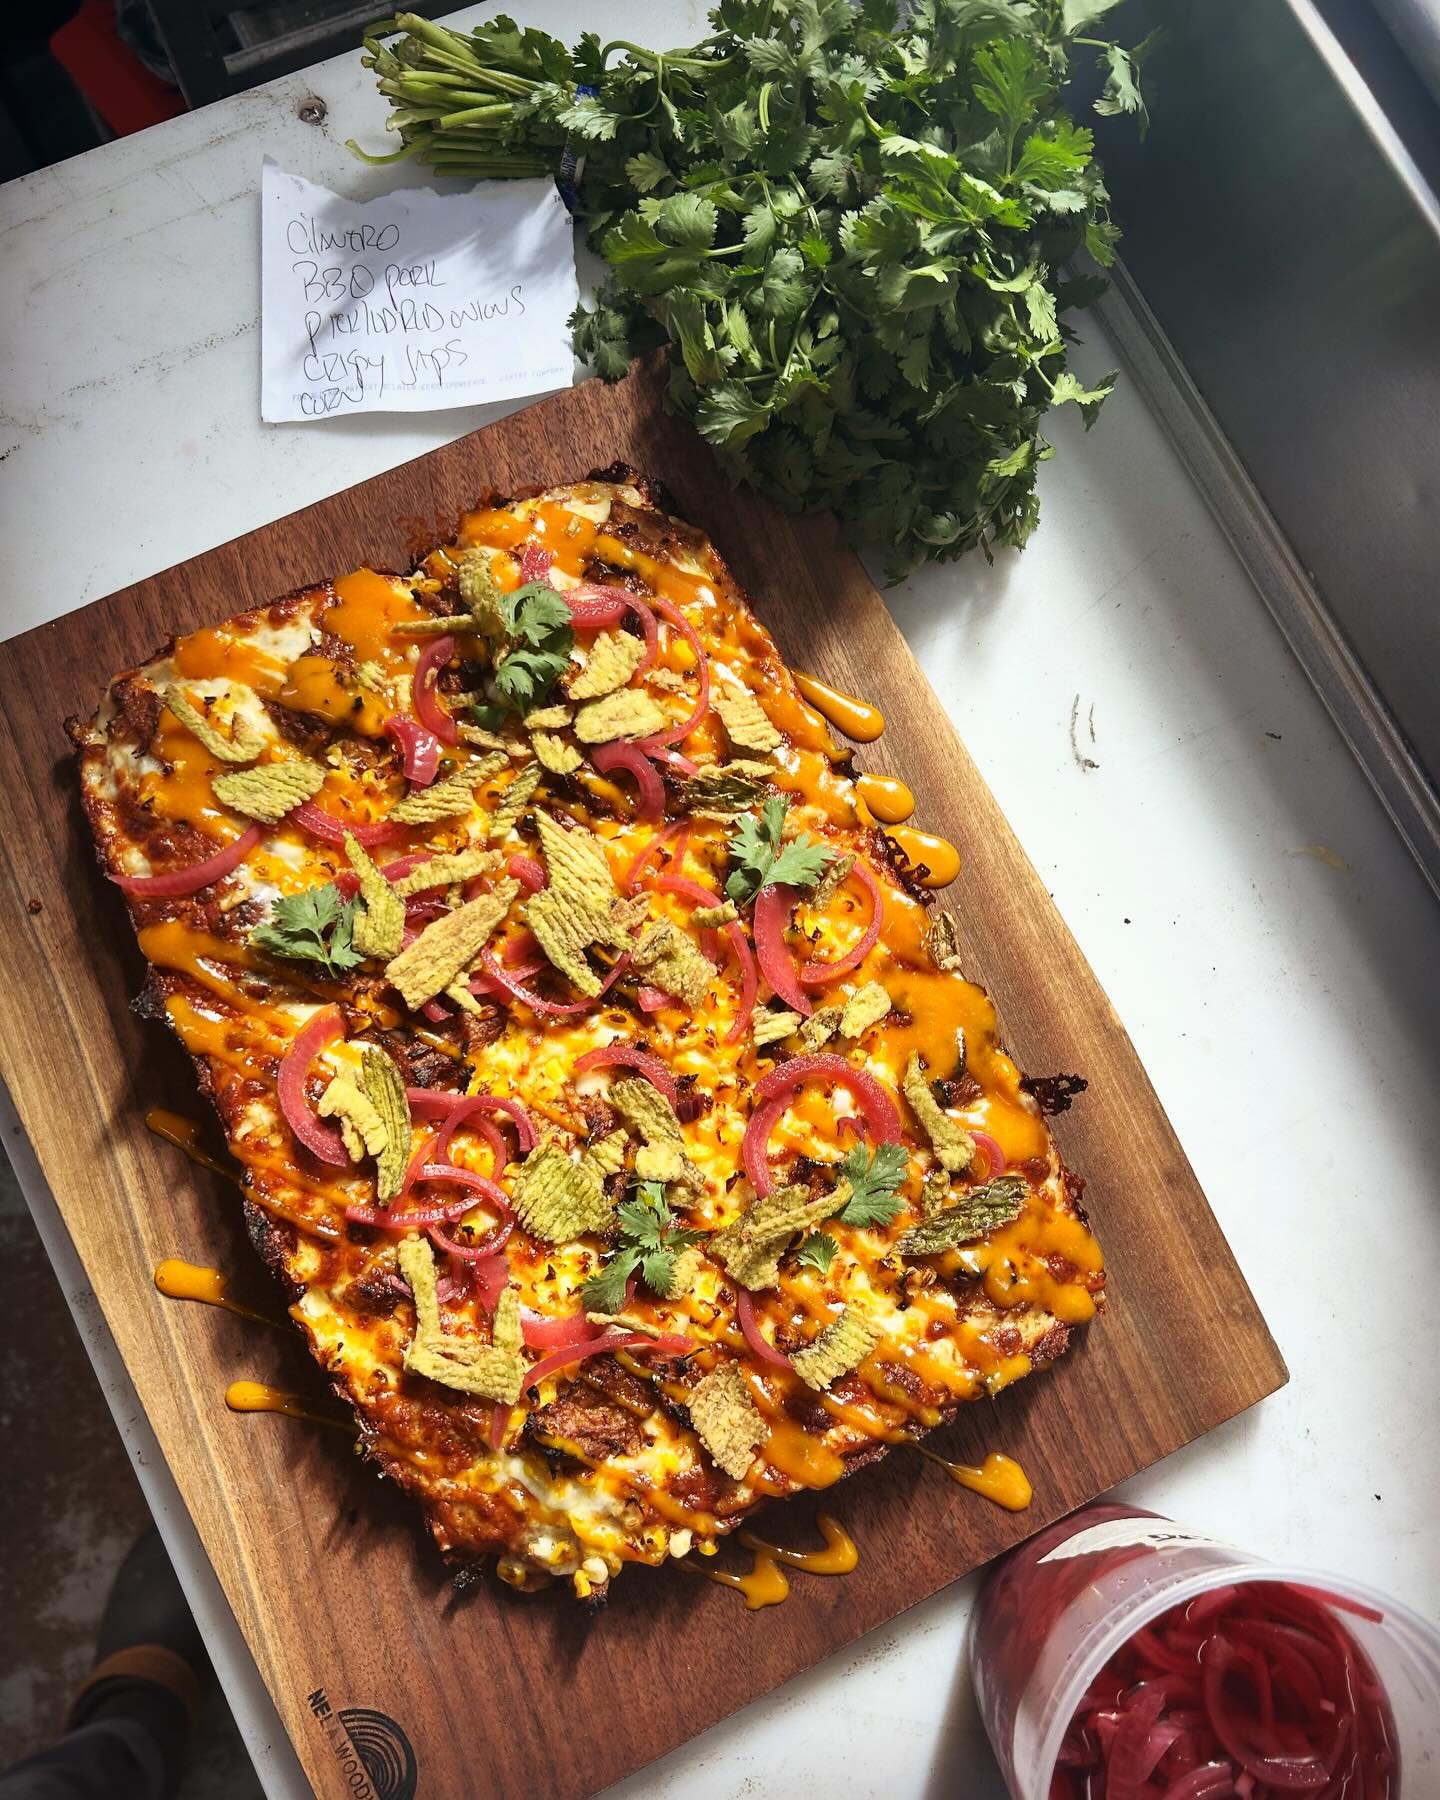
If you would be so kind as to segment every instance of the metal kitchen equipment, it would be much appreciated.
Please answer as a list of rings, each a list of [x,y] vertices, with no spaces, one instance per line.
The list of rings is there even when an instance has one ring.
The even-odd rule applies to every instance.
[[[1100,311],[1298,657],[1430,881],[1440,892],[1440,25],[1440,0],[1209,0],[1189,6],[1146,0],[1122,14],[1135,34],[1164,25],[1145,69],[1155,120],[1143,144],[1128,118],[1101,122],[1100,150],[1124,232],[1124,266]]]

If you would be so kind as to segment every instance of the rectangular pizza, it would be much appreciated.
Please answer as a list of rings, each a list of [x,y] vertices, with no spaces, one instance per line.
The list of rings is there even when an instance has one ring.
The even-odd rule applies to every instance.
[[[593,1602],[628,1560],[656,1564],[714,1544],[771,1498],[827,1486],[1054,1359],[1103,1302],[1103,1261],[1034,1089],[1000,1045],[992,1003],[960,969],[954,928],[858,795],[853,761],[813,709],[721,558],[647,480],[621,466],[575,484],[480,506],[408,575],[359,570],[194,632],[113,682],[91,721],[69,723],[102,869],[124,894],[149,971],[142,1005],[179,1034],[238,1159],[250,1236],[285,1286],[293,1319],[357,1422],[362,1450],[419,1502],[438,1545],[464,1570],[490,1555],[502,1580],[527,1591],[559,1578]]]

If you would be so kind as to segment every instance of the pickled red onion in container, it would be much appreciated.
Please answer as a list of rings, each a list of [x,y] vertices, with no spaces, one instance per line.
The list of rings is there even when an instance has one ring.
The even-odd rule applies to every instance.
[[[1410,1609],[1345,1577],[1276,1565],[1131,1506],[1098,1503],[1051,1526],[1010,1553],[992,1570],[971,1617],[968,1650],[978,1706],[1010,1791],[1016,1800],[1291,1800],[1421,1800],[1440,1795],[1440,1632]]]

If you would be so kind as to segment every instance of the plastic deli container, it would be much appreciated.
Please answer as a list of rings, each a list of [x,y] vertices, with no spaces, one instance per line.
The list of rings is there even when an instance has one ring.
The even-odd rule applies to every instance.
[[[1139,1630],[1166,1612],[1218,1589],[1258,1582],[1296,1584],[1343,1626],[1371,1664],[1390,1705],[1398,1770],[1380,1790],[1400,1800],[1431,1800],[1440,1794],[1440,1632],[1406,1607],[1347,1578],[1272,1563],[1131,1506],[1098,1503],[1048,1528],[999,1561],[982,1591],[971,1621],[968,1649],[979,1710],[1014,1800],[1048,1800],[1066,1730],[1105,1665]],[[1326,1594],[1342,1604],[1326,1607]]]

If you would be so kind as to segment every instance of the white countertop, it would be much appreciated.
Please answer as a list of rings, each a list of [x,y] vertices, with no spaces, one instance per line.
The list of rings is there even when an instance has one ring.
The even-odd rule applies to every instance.
[[[1027,552],[926,573],[889,594],[896,617],[1127,1026],[1291,1367],[1289,1388],[1127,1486],[1129,1497],[1256,1551],[1349,1573],[1440,1613],[1440,1436],[1429,1349],[1439,1339],[1440,911],[1138,394],[1124,385],[1088,437],[1067,417],[1041,481],[1043,525]],[[384,111],[354,57],[328,63],[31,176],[0,191],[7,381],[0,423],[0,519],[10,576],[0,610],[0,636],[25,629],[467,432],[493,414],[484,408],[266,427],[258,420],[258,200],[261,157],[357,196],[409,178],[360,167],[342,147],[348,135],[379,144]],[[975,1583],[963,1581],[613,1790],[627,1800],[812,1794],[818,1746],[853,1796],[1000,1795],[958,1653]],[[133,1458],[217,1650],[223,1678],[271,1796],[307,1791],[144,1423],[38,1170],[20,1150],[16,1164]],[[700,5],[621,0],[606,11],[607,30],[647,42],[704,36]],[[574,0],[512,8],[569,39],[594,22]],[[1092,373],[1115,360],[1093,322],[1080,361]],[[329,107],[322,127],[300,122],[296,106],[312,91]]]

